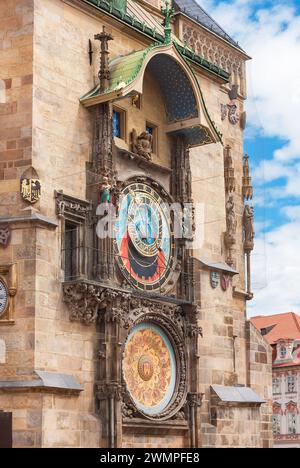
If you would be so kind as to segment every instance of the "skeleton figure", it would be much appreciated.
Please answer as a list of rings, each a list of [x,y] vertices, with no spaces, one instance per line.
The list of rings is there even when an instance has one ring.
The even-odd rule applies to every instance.
[[[144,157],[146,160],[151,161],[152,147],[153,138],[151,134],[145,131],[138,136],[136,131],[137,130],[133,129],[132,134],[132,149],[133,153],[137,154],[140,156]]]

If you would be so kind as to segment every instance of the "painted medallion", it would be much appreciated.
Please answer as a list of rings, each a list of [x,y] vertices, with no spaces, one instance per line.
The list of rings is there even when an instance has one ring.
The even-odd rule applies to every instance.
[[[149,415],[155,415],[161,413],[169,404],[174,394],[176,382],[176,361],[174,351],[169,339],[162,329],[152,324],[145,323],[135,327],[128,337],[125,348],[123,364],[123,373],[127,388],[138,409]]]
[[[174,266],[175,243],[168,214],[168,208],[159,195],[151,186],[143,183],[132,183],[124,189],[120,201],[119,217],[116,226],[116,248],[117,254],[116,259],[122,273],[131,284],[138,289],[149,291],[154,291],[163,287],[170,279]]]

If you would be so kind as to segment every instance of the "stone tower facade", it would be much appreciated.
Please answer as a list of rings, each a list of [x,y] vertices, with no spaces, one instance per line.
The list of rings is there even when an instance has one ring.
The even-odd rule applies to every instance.
[[[243,132],[246,122],[246,54],[193,0],[175,0],[173,10],[168,2],[123,0],[15,0],[1,5],[0,54],[1,61],[0,90],[0,410],[12,415],[13,447],[271,447],[271,352],[266,342],[246,319],[246,302],[251,299],[251,254],[254,240],[251,179],[248,158],[243,155]]]

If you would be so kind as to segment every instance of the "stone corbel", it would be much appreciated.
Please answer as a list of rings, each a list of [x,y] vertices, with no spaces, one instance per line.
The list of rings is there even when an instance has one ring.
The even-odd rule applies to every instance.
[[[99,287],[85,282],[76,282],[72,283],[65,283],[63,286],[64,302],[67,303],[70,309],[70,321],[78,321],[88,325],[95,323],[97,321],[99,308],[103,308],[104,301],[103,292],[103,287]]]
[[[70,313],[70,320],[80,322],[89,325],[95,323],[101,314],[107,323],[112,322],[117,323],[126,330],[130,328],[132,321],[128,315],[130,294],[121,290],[115,290],[107,288],[103,285],[88,281],[75,281],[64,283],[63,286],[64,302],[69,305]]]

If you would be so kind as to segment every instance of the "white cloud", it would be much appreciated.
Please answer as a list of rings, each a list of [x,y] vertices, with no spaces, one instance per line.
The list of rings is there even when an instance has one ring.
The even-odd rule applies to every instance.
[[[253,134],[279,138],[287,142],[273,154],[273,158],[261,162],[254,172],[255,180],[259,187],[255,202],[261,206],[274,208],[279,199],[283,201],[288,197],[293,197],[297,202],[300,195],[300,132],[299,128],[300,92],[300,16],[296,14],[292,0],[274,0],[272,6],[264,7],[265,1],[239,0],[198,0],[201,5],[234,37],[254,59],[248,64],[248,120],[251,127],[246,134],[253,136]],[[253,284],[255,291],[255,300],[249,304],[249,315],[270,315],[278,312],[293,311],[300,313],[300,296],[299,292],[300,264],[299,236],[300,230],[300,203],[299,206],[287,206],[279,213],[287,218],[283,225],[265,233],[264,225],[257,223],[258,232],[255,250],[252,257],[253,271]],[[276,183],[283,177],[287,180],[284,185]],[[266,220],[268,229],[272,224],[275,220]],[[265,185],[272,182],[272,187]]]
[[[256,2],[245,0],[232,0],[228,2],[213,0],[199,1],[199,3],[207,8],[214,18],[234,37],[253,58],[248,64],[248,119],[251,126],[262,132],[264,136],[277,137],[287,141],[285,145],[274,153],[274,159],[268,163],[269,169],[268,180],[275,180],[280,172],[291,181],[289,192],[296,188],[293,181],[297,176],[286,167],[292,160],[300,159],[300,133],[299,129],[300,93],[300,62],[298,58],[300,54],[300,16],[296,15],[291,1],[277,0],[272,7],[264,8],[264,1]],[[257,12],[253,15],[259,4],[261,5]],[[299,189],[295,193],[299,195]]]
[[[291,221],[272,231],[264,235],[260,235],[256,240],[256,247],[252,258],[253,272],[253,286],[255,290],[255,298],[253,302],[249,303],[248,310],[249,316],[262,315],[271,315],[277,313],[293,311],[300,314],[300,297],[299,293],[300,261],[299,236],[300,228],[300,206],[296,207],[286,207],[285,213],[291,217]]]

